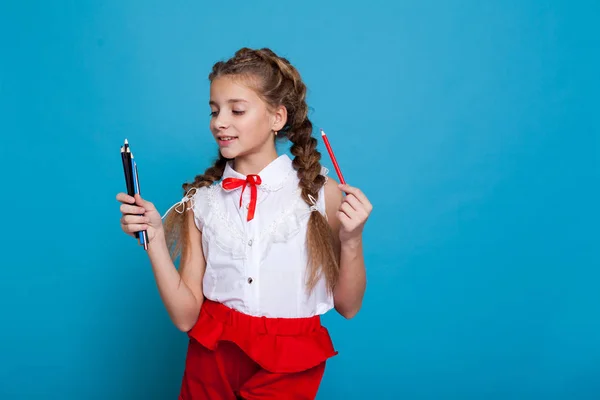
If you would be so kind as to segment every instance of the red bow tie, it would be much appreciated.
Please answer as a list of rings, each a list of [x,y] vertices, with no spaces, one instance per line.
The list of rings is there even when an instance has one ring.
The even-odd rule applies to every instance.
[[[255,211],[257,199],[257,185],[260,185],[262,181],[259,175],[249,174],[251,175],[247,175],[246,179],[232,178],[227,178],[222,181],[222,187],[226,190],[232,190],[237,188],[242,187],[242,192],[240,196],[240,207],[242,206],[243,194],[247,184],[249,185],[251,190],[251,198],[249,206],[247,220],[249,221],[253,219]]]

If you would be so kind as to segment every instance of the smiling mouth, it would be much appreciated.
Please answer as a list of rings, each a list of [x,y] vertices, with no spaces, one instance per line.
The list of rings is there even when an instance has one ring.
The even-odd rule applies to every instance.
[[[230,141],[234,139],[237,139],[237,137],[231,136],[221,136],[223,137],[218,137],[218,140],[221,141]]]

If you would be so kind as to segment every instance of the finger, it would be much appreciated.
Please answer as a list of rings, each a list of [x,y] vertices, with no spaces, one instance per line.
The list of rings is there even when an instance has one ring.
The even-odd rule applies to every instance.
[[[128,235],[134,237],[135,237],[135,230],[133,230],[129,227],[132,225],[125,223],[124,223],[121,221],[120,225],[122,230]],[[143,224],[138,224],[141,225],[145,225]]]
[[[128,236],[135,237],[135,234],[131,232],[128,231],[126,227],[126,225],[121,224],[121,227],[122,229]]]
[[[133,215],[127,214],[122,216],[121,221],[124,224],[147,224],[150,222],[149,217],[143,216]]]
[[[125,193],[118,193],[116,197],[117,201],[121,202],[122,203],[133,204],[135,203],[135,199],[131,196]]]
[[[349,218],[353,218],[357,213],[356,210],[354,210],[350,204],[346,202],[343,202],[340,207],[340,211],[344,212]]]
[[[352,208],[356,211],[360,211],[364,208],[361,202],[357,199],[355,195],[351,194],[350,194],[345,197],[344,202],[346,202],[350,204]]]
[[[358,188],[351,186],[347,184],[340,184],[337,186],[347,194],[352,194],[356,196],[361,202],[366,198]]]
[[[370,212],[372,210],[372,206],[370,202],[364,193],[359,189],[346,184],[341,184],[340,183],[339,188],[348,194],[352,194],[364,205],[366,210]]]
[[[339,184],[338,186],[340,189],[348,194],[352,194],[356,196],[361,202],[368,202],[368,200],[366,196],[359,188],[351,186],[347,184]]]
[[[144,214],[146,210],[142,207],[131,205],[126,204],[122,204],[120,207],[120,211],[124,214]]]
[[[338,211],[337,214],[338,219],[339,219],[342,224],[347,224],[351,222],[351,219],[348,215],[341,211]]]
[[[128,224],[124,225],[124,230],[127,232],[132,233],[148,230],[148,225],[144,224]]]
[[[139,206],[143,207],[146,210],[153,210],[155,209],[153,204],[150,202],[143,199],[140,195],[141,194],[135,194],[135,203]]]

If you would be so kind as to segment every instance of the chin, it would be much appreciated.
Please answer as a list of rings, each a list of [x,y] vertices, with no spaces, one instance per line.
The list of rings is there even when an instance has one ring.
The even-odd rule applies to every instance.
[[[221,147],[220,150],[221,155],[226,158],[231,159],[238,157],[241,153],[239,150],[235,150],[227,147]]]

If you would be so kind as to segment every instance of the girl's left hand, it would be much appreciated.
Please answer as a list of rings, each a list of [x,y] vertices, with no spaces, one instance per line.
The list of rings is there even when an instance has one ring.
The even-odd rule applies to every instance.
[[[341,224],[339,235],[341,243],[355,242],[359,242],[361,239],[363,228],[373,208],[370,202],[360,189],[344,184],[337,185],[346,195],[337,213],[338,218]]]

